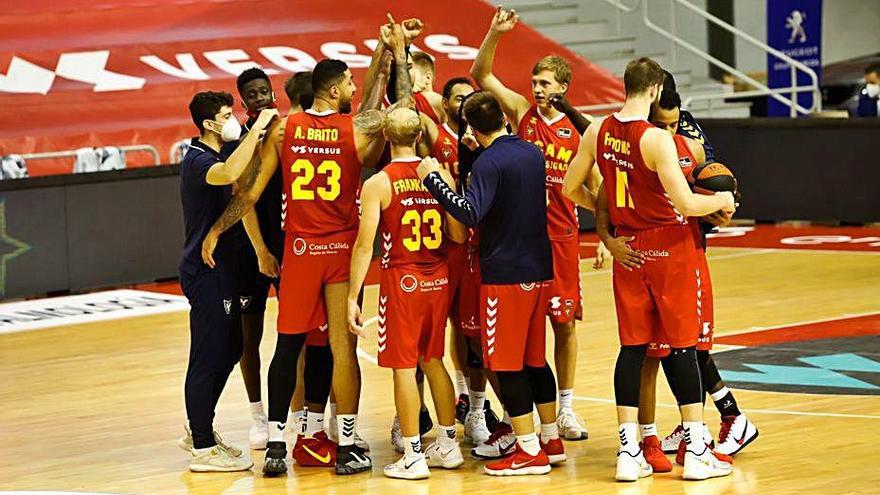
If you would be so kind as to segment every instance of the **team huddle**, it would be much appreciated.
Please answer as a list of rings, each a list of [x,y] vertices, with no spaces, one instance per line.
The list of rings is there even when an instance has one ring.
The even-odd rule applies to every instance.
[[[279,116],[269,76],[256,67],[238,77],[237,89],[249,117],[243,128],[232,114],[234,101],[229,93],[205,92],[194,95],[189,111],[199,131],[181,165],[181,193],[187,237],[180,268],[182,290],[190,302],[190,352],[185,385],[187,424],[178,444],[191,453],[190,469],[197,472],[248,471],[254,464],[213,430],[214,410],[235,363],[240,364],[254,422],[249,434],[250,448],[265,450],[264,475],[287,473],[287,429],[295,436],[290,457],[301,467],[333,467],[340,476],[372,470],[369,445],[357,434],[361,379],[356,342],[368,324],[377,323],[378,365],[392,370],[396,416],[391,420],[391,444],[403,456],[383,469],[386,477],[426,479],[433,468],[454,469],[464,465],[463,444],[496,476],[544,474],[567,459],[564,442],[588,439],[584,421],[573,410],[578,341],[576,323],[582,316],[577,205],[594,212],[601,242],[595,268],[612,255],[614,292],[621,346],[614,373],[619,433],[616,480],[631,481],[673,468],[665,453],[675,453],[685,479],[698,480],[731,474],[733,456],[759,435],[756,428],[740,410],[712,360],[713,303],[705,246],[705,233],[728,223],[735,210],[736,183],[728,169],[714,160],[712,148],[691,115],[683,110],[672,76],[648,57],[631,61],[624,76],[626,102],[620,111],[603,119],[582,114],[565,99],[573,76],[564,58],[547,55],[531,71],[532,99],[507,88],[493,73],[493,59],[502,36],[518,24],[515,11],[498,8],[470,72],[450,79],[435,93],[433,58],[409,47],[425,28],[419,19],[384,23],[361,88],[344,62],[328,59],[286,81],[291,113]],[[278,294],[277,343],[268,372],[268,412],[262,404],[259,349],[269,288],[274,285]],[[654,423],[656,376],[661,363],[683,418],[675,430],[661,441]],[[365,322],[362,294],[376,245],[380,253],[377,318]],[[707,392],[723,416],[717,444],[702,419]],[[546,361],[545,334],[548,317],[555,340],[554,369]],[[502,402],[499,416],[486,398],[488,383]],[[435,409],[433,419],[423,400],[426,380]],[[442,359],[448,350],[455,369],[452,377]],[[436,441],[421,444],[436,422]],[[356,91],[361,92],[358,108],[351,108]]]

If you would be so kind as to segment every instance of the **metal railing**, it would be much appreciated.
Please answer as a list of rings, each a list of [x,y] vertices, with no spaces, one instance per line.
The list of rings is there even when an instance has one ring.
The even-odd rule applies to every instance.
[[[32,153],[28,153],[20,155],[25,161],[47,159],[70,158],[75,158],[77,155],[77,150],[66,150],[64,151],[56,151]],[[154,146],[148,145],[129,145],[127,146],[117,146],[116,148],[125,153],[144,152],[150,153],[153,157],[154,165],[161,165],[159,151]]]
[[[757,89],[744,92],[697,95],[686,98],[683,102],[685,106],[694,101],[707,101],[710,109],[713,101],[734,97],[768,96],[790,108],[790,116],[795,117],[799,114],[808,114],[821,111],[821,96],[817,75],[811,68],[717,17],[696,6],[687,0],[669,0],[670,12],[670,31],[665,30],[651,20],[648,10],[648,1],[636,0],[631,4],[623,0],[604,0],[615,8],[617,33],[621,32],[621,13],[634,13],[641,7],[643,24],[653,31],[670,40],[670,53],[673,67],[677,61],[677,46],[684,48],[693,54],[720,68]],[[676,4],[685,8],[782,61],[790,67],[791,75],[790,87],[780,88],[771,88],[679,37],[676,33]],[[583,111],[598,111],[620,107],[622,102],[578,107]],[[798,104],[798,93],[809,92],[813,94],[812,105],[808,108]],[[797,81],[798,71],[805,73],[810,79],[810,84],[801,87]]]

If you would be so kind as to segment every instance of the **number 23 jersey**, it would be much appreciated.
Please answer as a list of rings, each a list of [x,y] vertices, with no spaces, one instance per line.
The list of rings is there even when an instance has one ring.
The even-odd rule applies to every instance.
[[[334,111],[319,113],[308,110],[287,116],[280,164],[283,175],[281,225],[285,232],[298,234],[308,237],[325,236],[339,232],[357,229],[359,219],[357,198],[361,183],[361,163],[358,157],[354,134],[353,116],[340,114]]]

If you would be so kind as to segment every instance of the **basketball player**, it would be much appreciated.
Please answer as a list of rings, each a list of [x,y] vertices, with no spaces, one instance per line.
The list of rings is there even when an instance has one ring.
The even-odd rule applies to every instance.
[[[384,128],[385,137],[391,144],[392,162],[365,182],[361,197],[361,222],[351,261],[351,283],[348,294],[348,324],[352,332],[364,337],[363,326],[358,298],[371,261],[377,226],[381,229],[384,254],[381,260],[382,272],[379,297],[379,366],[393,369],[395,402],[405,448],[403,458],[385,467],[384,474],[390,478],[421,479],[430,476],[429,467],[458,468],[464,461],[456,439],[455,414],[455,398],[452,382],[444,366],[445,326],[449,308],[449,284],[445,250],[450,238],[457,243],[466,241],[466,231],[461,224],[444,218],[446,213],[424,188],[415,171],[421,159],[416,154],[416,143],[421,137],[420,115],[408,108],[397,108],[389,113]],[[418,363],[430,384],[438,421],[437,441],[422,452],[420,425],[420,397],[415,375]],[[446,172],[445,179],[452,185],[452,176]]]
[[[715,451],[720,454],[731,455],[740,451],[758,436],[758,430],[739,409],[736,400],[721,378],[717,368],[709,353],[712,346],[714,326],[714,306],[710,273],[705,254],[706,244],[704,222],[711,227],[728,225],[731,218],[720,211],[701,219],[693,218],[689,219],[694,234],[700,271],[701,316],[699,340],[697,346],[697,357],[705,390],[712,398],[722,418],[721,431]],[[672,466],[662,453],[678,452],[677,461],[681,462],[684,456],[683,439],[683,429],[680,425],[660,443],[658,438],[654,417],[656,402],[656,382],[659,360],[669,354],[669,347],[664,343],[651,342],[642,372],[639,418],[643,449],[646,458],[657,473],[671,470]],[[695,167],[706,162],[706,151],[703,143],[708,143],[698,125],[688,125],[686,133],[692,136],[692,130],[697,130],[700,141],[685,136],[679,123],[681,116],[681,99],[676,91],[672,74],[667,72],[660,101],[651,110],[650,123],[673,134],[683,172],[687,178]],[[610,249],[615,259],[627,265],[627,258],[632,251],[626,244],[627,239],[611,237],[607,219],[607,204],[600,196],[597,208],[597,232]],[[715,444],[708,429],[705,434],[706,442]]]
[[[290,113],[299,113],[311,107],[314,99],[314,93],[312,87],[312,71],[302,71],[290,76],[285,83],[285,92],[290,100],[291,106]]]
[[[573,122],[553,106],[550,96],[566,93],[571,82],[571,71],[566,62],[559,56],[547,56],[537,62],[532,71],[532,86],[534,103],[503,85],[492,72],[494,57],[501,35],[512,30],[518,21],[517,13],[500,8],[496,11],[487,34],[471,69],[475,81],[483,89],[491,92],[500,102],[509,122],[521,138],[538,146],[545,153],[548,225],[554,261],[554,276],[551,284],[548,310],[555,337],[555,361],[559,382],[559,408],[557,422],[564,438],[568,440],[585,440],[589,434],[572,408],[573,390],[577,365],[577,338],[574,320],[582,318],[582,302],[580,293],[578,223],[575,205],[562,194],[561,184],[566,171],[578,148],[580,137]],[[593,186],[598,189],[598,179]]]
[[[584,207],[593,206],[594,199],[584,185],[596,163],[603,178],[603,192],[608,198],[611,223],[616,226],[618,236],[633,237],[631,247],[645,255],[645,264],[637,270],[628,270],[615,263],[613,281],[621,344],[614,376],[620,443],[617,459],[616,480],[633,481],[652,474],[652,467],[645,459],[638,442],[638,411],[641,370],[649,342],[668,341],[671,353],[662,360],[666,376],[679,405],[686,442],[683,478],[697,480],[731,474],[732,464],[719,460],[703,441],[702,390],[696,356],[698,336],[696,247],[686,217],[703,216],[721,210],[734,213],[733,194],[697,195],[691,192],[679,166],[675,145],[669,133],[654,127],[646,121],[653,102],[660,97],[664,76],[663,70],[651,59],[641,58],[628,63],[624,77],[626,100],[621,111],[590,126],[565,177],[564,188],[566,196]]]
[[[286,473],[284,431],[288,407],[295,387],[297,359],[308,331],[327,320],[334,361],[332,386],[338,403],[338,449],[336,455],[336,474],[350,474],[370,470],[371,462],[364,449],[354,444],[360,388],[360,375],[356,352],[356,338],[346,330],[345,313],[351,246],[355,239],[358,220],[356,197],[360,184],[360,168],[376,163],[385,141],[381,132],[382,112],[376,110],[382,93],[373,76],[367,78],[363,111],[353,118],[349,114],[355,87],[352,76],[345,63],[337,60],[321,60],[313,70],[314,104],[305,112],[292,115],[274,127],[261,151],[259,168],[255,167],[249,185],[233,197],[226,211],[211,230],[214,235],[224,231],[246,212],[259,197],[276,168],[283,162],[282,227],[287,235],[285,244],[288,251],[282,269],[278,326],[279,336],[269,375],[269,424],[270,436],[263,473],[273,475]],[[375,52],[368,75],[376,73],[384,50],[388,47],[399,61],[405,59],[403,35],[400,25],[382,29],[382,39]],[[403,64],[398,67],[399,99],[411,102],[411,82]],[[214,238],[205,239],[202,255],[210,261]]]
[[[480,226],[481,316],[483,361],[497,376],[505,408],[510,416],[516,436],[514,452],[503,459],[485,465],[485,473],[492,475],[548,474],[551,464],[565,461],[565,453],[555,420],[555,377],[545,358],[545,325],[548,282],[552,277],[552,254],[547,230],[546,197],[543,182],[545,171],[543,156],[539,150],[518,137],[507,134],[501,104],[491,93],[482,91],[472,95],[464,104],[465,117],[477,140],[485,148],[474,164],[466,194],[461,196],[448,186],[440,174],[441,167],[435,158],[425,158],[417,171],[430,192],[452,216],[469,227]],[[540,438],[536,435],[532,411],[536,407],[541,420]]]
[[[211,223],[222,211],[232,191],[231,185],[236,182],[248,166],[265,128],[277,114],[277,110],[263,110],[253,123],[253,129],[224,161],[221,157],[221,144],[239,139],[241,129],[232,113],[233,98],[227,93],[204,92],[195,95],[189,106],[191,116],[201,135],[194,140],[181,165],[181,197],[186,237],[182,258],[179,267],[182,290],[190,302],[190,348],[185,387],[185,399],[189,426],[178,444],[191,452],[190,470],[200,472],[240,471],[250,469],[252,461],[241,458],[241,449],[225,445],[213,429],[214,410],[230,373],[242,355],[241,312],[246,306],[241,290],[239,257],[246,244],[240,225],[217,239],[217,258],[224,262],[220,269],[211,269],[203,264],[198,252]]]

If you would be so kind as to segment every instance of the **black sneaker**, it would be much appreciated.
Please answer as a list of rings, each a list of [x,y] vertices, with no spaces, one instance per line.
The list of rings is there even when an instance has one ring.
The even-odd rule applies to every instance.
[[[456,406],[456,419],[460,424],[464,424],[468,413],[470,408],[469,395],[467,394],[460,394]]]
[[[491,433],[495,433],[498,429],[501,424],[503,424],[491,408],[490,401],[486,399],[484,407],[487,428]]]
[[[372,464],[370,457],[365,453],[367,452],[356,445],[350,445],[346,446],[339,446],[337,450],[335,472],[339,475],[349,475],[371,470]]]
[[[428,410],[425,409],[420,411],[419,424],[420,422],[420,435],[425,435],[430,432],[433,428],[434,424]]]
[[[276,476],[284,474],[287,472],[287,468],[285,460],[287,454],[285,442],[268,442],[263,469],[264,476]]]

